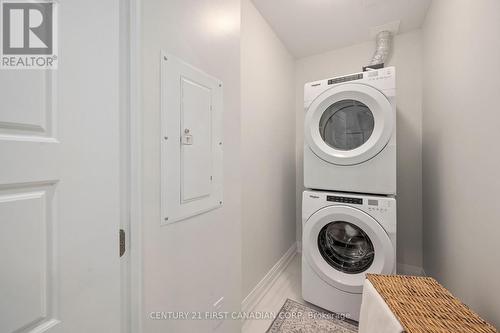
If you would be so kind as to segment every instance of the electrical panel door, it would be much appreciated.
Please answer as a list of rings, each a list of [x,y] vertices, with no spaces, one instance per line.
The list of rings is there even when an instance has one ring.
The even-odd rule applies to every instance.
[[[162,53],[161,61],[162,77],[161,83],[162,109],[162,124],[161,179],[162,220],[163,224],[174,223],[219,207],[223,204],[222,197],[222,159],[223,155],[222,128],[223,89],[221,81],[166,53]]]

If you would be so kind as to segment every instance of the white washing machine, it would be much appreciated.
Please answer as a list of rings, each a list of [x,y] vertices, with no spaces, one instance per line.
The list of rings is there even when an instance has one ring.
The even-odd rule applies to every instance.
[[[364,193],[385,194],[396,194],[396,114],[395,67],[390,67],[382,69],[308,83],[304,87],[305,110],[304,153],[304,184],[306,188]]]
[[[396,270],[396,200],[390,197],[348,194],[335,192],[303,191],[302,282],[302,295],[305,300],[318,306],[338,314],[344,314],[349,318],[358,321],[361,303],[362,289],[366,273],[385,274],[394,274]]]

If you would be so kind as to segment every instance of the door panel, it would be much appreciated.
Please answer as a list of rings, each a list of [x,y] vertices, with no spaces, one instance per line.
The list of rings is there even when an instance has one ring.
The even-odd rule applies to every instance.
[[[3,291],[0,300],[0,313],[2,313],[2,331],[12,332],[21,327],[37,327],[41,324],[48,325],[54,325],[58,321],[53,317],[56,305],[56,278],[51,272],[55,270],[54,246],[55,244],[53,204],[54,185],[43,186],[8,188],[0,191],[0,215],[2,219],[0,226],[0,261],[2,265],[2,273],[0,277],[0,286],[11,286]]]
[[[54,96],[55,88],[55,82],[54,73],[46,70],[2,70],[0,77],[0,85],[2,88],[1,96],[0,129],[0,136],[6,139],[19,140],[29,140],[35,137],[36,141],[45,140],[42,138],[49,138],[54,134],[53,121],[55,114]]]
[[[183,201],[195,200],[210,195],[211,189],[212,161],[211,112],[211,98],[212,92],[210,88],[198,83],[183,77],[181,85],[181,100],[182,124],[181,128],[185,141],[181,146],[181,167],[182,179],[181,192]]]
[[[118,234],[120,219],[120,203],[119,79],[118,63],[119,55],[119,0],[106,1],[89,0],[85,1],[64,1],[59,4],[59,68],[55,70],[0,70],[0,332],[40,332],[61,333],[120,332],[120,263],[118,253]]]

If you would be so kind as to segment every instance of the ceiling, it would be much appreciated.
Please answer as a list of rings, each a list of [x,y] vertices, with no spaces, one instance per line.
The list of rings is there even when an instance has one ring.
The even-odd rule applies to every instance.
[[[293,55],[298,58],[311,55],[373,39],[370,33],[372,27],[386,24],[393,21],[400,20],[400,27],[399,32],[406,32],[418,28],[422,25],[426,12],[431,0],[252,0],[255,5]]]

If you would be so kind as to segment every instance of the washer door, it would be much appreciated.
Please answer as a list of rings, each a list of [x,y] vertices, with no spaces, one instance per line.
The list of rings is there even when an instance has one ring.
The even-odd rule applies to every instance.
[[[391,240],[385,231],[375,219],[358,209],[347,206],[330,206],[319,210],[305,222],[303,234],[303,251],[309,265],[325,282],[338,289],[352,293],[361,293],[366,273],[391,274],[394,268],[394,250]]]
[[[330,163],[340,165],[352,165],[362,163],[374,157],[386,146],[392,135],[394,124],[394,117],[391,104],[384,94],[372,87],[362,84],[349,83],[332,87],[317,97],[308,109],[305,120],[305,142],[318,157]]]

